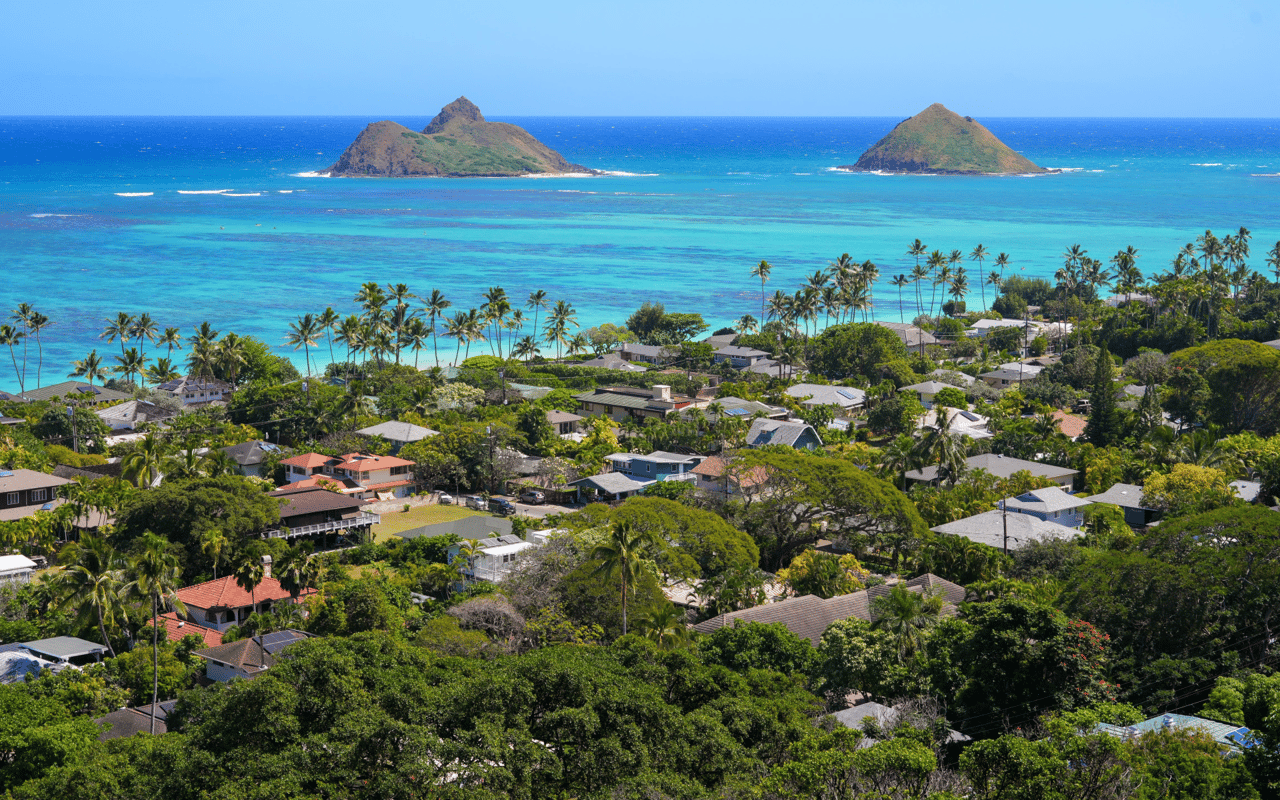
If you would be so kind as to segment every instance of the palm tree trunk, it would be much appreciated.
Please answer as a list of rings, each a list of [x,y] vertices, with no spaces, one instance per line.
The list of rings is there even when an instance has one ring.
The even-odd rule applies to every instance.
[[[41,384],[42,360],[42,344],[38,332],[36,336],[38,348],[38,356],[37,381],[37,389],[39,389]]]
[[[435,361],[435,366],[439,368],[438,343],[438,337],[436,327],[436,320],[434,316],[431,316],[431,321],[433,345],[433,349]]]
[[[156,706],[158,702],[158,638],[157,615],[157,604],[154,594],[151,599],[152,603],[153,643],[153,696],[151,710],[150,734],[155,736],[156,714]]]
[[[11,354],[11,359],[13,362],[15,370],[15,374],[19,381],[20,387],[20,393],[25,392],[22,376],[17,363],[12,344],[10,344],[9,347]]]
[[[96,608],[98,625],[104,643],[107,647],[113,658],[117,656],[108,637],[105,628],[101,607],[99,604]]]

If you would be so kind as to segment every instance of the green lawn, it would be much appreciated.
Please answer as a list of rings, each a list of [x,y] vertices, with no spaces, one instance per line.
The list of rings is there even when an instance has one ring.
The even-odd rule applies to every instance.
[[[381,522],[373,527],[374,540],[379,543],[384,542],[403,531],[431,524],[451,521],[480,514],[481,513],[458,505],[430,505],[412,508],[407,512],[385,513],[381,515]]]

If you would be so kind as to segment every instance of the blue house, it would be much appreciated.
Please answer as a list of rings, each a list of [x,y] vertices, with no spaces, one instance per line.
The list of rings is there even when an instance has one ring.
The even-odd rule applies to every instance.
[[[1083,524],[1082,507],[1092,504],[1090,500],[1069,494],[1059,487],[1055,486],[1030,491],[1017,497],[1004,499],[1000,505],[1011,513],[1029,514],[1045,521],[1076,528]]]

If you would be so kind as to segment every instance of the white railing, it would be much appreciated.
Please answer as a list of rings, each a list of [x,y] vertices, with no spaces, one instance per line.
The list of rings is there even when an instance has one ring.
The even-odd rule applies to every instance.
[[[270,530],[264,534],[269,538],[281,538],[322,534],[377,524],[380,522],[380,515],[362,512],[351,518],[290,528]]]

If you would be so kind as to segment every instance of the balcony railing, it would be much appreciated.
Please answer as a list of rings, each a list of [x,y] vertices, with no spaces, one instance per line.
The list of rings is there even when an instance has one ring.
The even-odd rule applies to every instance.
[[[380,522],[380,515],[371,513],[361,512],[352,518],[289,528],[284,528],[266,531],[265,536],[269,538],[289,538],[325,534],[337,531],[342,531],[376,524]]]

